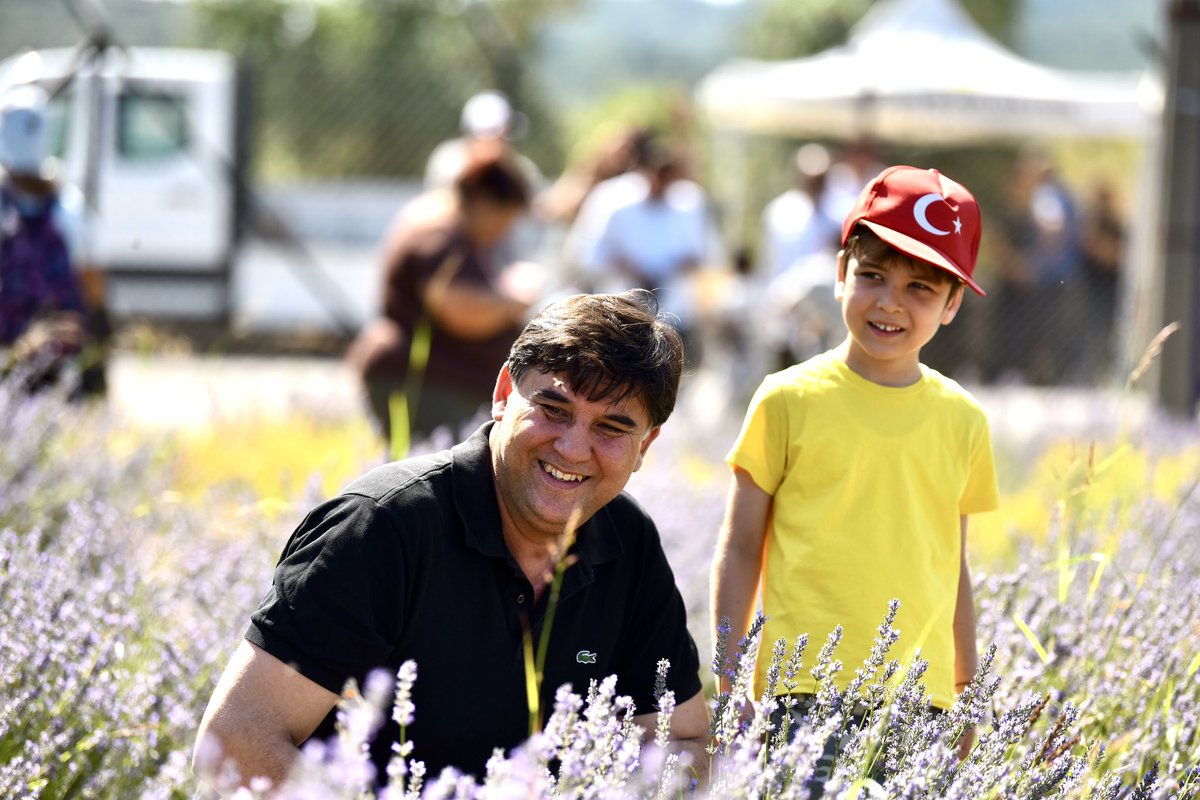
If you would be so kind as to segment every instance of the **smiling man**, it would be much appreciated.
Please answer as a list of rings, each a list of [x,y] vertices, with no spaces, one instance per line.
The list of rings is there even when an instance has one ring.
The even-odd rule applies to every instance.
[[[617,674],[618,692],[634,698],[637,723],[653,730],[656,662],[669,658],[668,686],[679,700],[670,732],[680,748],[699,756],[706,743],[708,712],[699,684],[697,648],[687,630],[685,610],[652,520],[623,490],[673,409],[684,359],[679,337],[644,291],[614,295],[578,295],[551,305],[523,329],[497,379],[490,422],[451,450],[381,466],[351,484],[341,495],[313,510],[293,533],[276,568],[273,584],[222,677],[202,720],[194,766],[201,777],[212,776],[210,737],[234,763],[243,782],[258,775],[280,782],[306,740],[332,734],[334,709],[345,682],[381,667],[393,673],[409,658],[418,662],[414,720],[405,732],[432,777],[449,765],[481,777],[493,748],[511,749],[529,737],[530,712],[525,679],[525,636],[540,642],[556,563],[568,559],[550,632],[539,706],[551,709],[556,688],[565,682],[584,693],[590,680]],[[371,752],[380,778],[400,730],[393,721],[376,736]]]

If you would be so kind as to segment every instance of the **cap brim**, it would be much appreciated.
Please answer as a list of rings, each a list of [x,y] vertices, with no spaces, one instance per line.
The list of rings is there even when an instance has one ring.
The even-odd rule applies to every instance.
[[[873,222],[859,219],[858,224],[865,225],[889,245],[912,257],[928,263],[953,275],[962,281],[976,293],[981,296],[986,296],[986,292],[969,276],[964,273],[953,261],[940,251],[919,240]]]

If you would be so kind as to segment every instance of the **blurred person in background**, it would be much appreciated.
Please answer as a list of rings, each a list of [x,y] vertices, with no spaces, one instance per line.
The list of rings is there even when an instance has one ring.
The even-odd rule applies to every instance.
[[[0,370],[18,375],[29,391],[67,380],[69,393],[76,397],[101,394],[106,390],[103,346],[107,331],[102,304],[100,273],[83,268],[81,256],[84,232],[83,197],[72,187],[63,187],[56,181],[49,153],[51,135],[47,93],[33,84],[15,87],[0,97]]]
[[[810,143],[802,146],[795,153],[792,165],[794,182],[792,188],[770,201],[764,209],[762,217],[762,273],[768,277],[777,276],[812,255],[830,256],[838,250],[841,217],[831,213],[828,206],[828,176],[832,162],[829,150],[820,144]],[[823,269],[823,277],[827,277],[828,269]]]
[[[506,96],[498,91],[485,91],[472,96],[464,105],[460,119],[461,136],[444,141],[432,151],[427,162],[423,186],[428,190],[451,188],[468,162],[472,147],[479,142],[487,142],[501,147],[521,170],[531,191],[537,192],[543,181],[542,173],[531,160],[517,152],[510,141],[519,135],[526,124],[525,117],[514,110]]]
[[[500,148],[475,147],[451,190],[425,193],[400,211],[384,242],[384,282],[380,316],[366,326],[348,350],[347,359],[363,379],[372,418],[385,439],[392,442],[394,455],[402,455],[412,437],[426,438],[442,425],[456,430],[481,412],[490,396],[495,374],[542,291],[543,278],[540,267],[528,262],[506,264],[497,257],[496,248],[529,205],[530,194],[522,172]]]
[[[711,219],[707,196],[700,186],[686,177],[684,161],[678,151],[652,140],[645,148],[638,173],[645,186],[645,192],[635,196],[631,179],[628,199],[613,208],[604,223],[585,267],[587,283],[597,291],[619,291],[641,287],[658,293],[664,310],[676,318],[692,364],[698,363],[699,337],[694,329],[698,314],[693,277],[700,268],[723,263],[718,236]]]
[[[1006,335],[994,338],[996,346],[989,358],[988,378],[992,380],[1018,379],[1041,385],[1053,384],[1082,377],[1086,314],[1082,270],[1082,226],[1075,198],[1060,178],[1049,155],[1042,148],[1031,144],[1021,149],[1012,173],[1006,207],[999,220],[997,250],[999,277],[993,321]]]
[[[845,332],[828,267],[839,248],[842,218],[830,211],[837,199],[829,189],[828,183],[832,160],[828,149],[819,144],[810,143],[798,148],[793,160],[794,187],[772,200],[765,208],[762,216],[763,256],[761,260],[758,310],[754,327],[767,355],[766,371],[774,371],[822,352],[844,339]]]
[[[644,198],[649,188],[643,170],[656,137],[654,132],[644,127],[634,127],[620,137],[607,149],[601,162],[602,175],[597,169],[597,180],[588,185],[574,212],[563,246],[563,261],[568,271],[584,284],[588,282],[587,269],[594,260],[597,243],[612,214],[616,209]]]
[[[582,688],[615,674],[617,692],[635,703],[632,720],[653,740],[663,688],[677,699],[666,736],[702,779],[707,770],[708,716],[695,643],[687,628],[686,609],[654,523],[624,489],[675,407],[683,364],[682,343],[646,292],[574,296],[549,305],[527,325],[493,378],[491,419],[454,448],[377,467],[307,515],[290,537],[274,573],[273,582],[214,691],[198,730],[193,766],[199,777],[219,784],[225,756],[233,760],[239,786],[263,775],[276,785],[285,778],[306,740],[335,736],[337,705],[350,678],[361,686],[376,668],[394,676],[409,659],[417,664],[411,721],[389,718],[373,738],[370,755],[377,784],[384,783],[395,743],[407,741],[432,780],[450,765],[481,779],[495,748],[509,751],[528,739],[549,714],[560,685]],[[537,682],[527,680],[531,657],[521,657],[537,641],[546,642]],[[671,665],[659,690],[657,668],[663,658]]]
[[[633,126],[622,129],[606,140],[589,156],[565,171],[547,191],[543,199],[543,209],[548,218],[568,226],[572,225],[581,213],[588,198],[595,195],[596,187],[605,182],[636,170],[639,149],[650,134],[646,128]]]
[[[1116,190],[1110,180],[1102,179],[1095,184],[1086,211],[1082,241],[1083,259],[1082,271],[1087,293],[1087,340],[1092,344],[1086,357],[1088,364],[1087,375],[1093,382],[1100,382],[1113,377],[1116,355],[1116,329],[1118,313],[1119,287],[1123,264],[1127,224],[1119,207]]]
[[[546,249],[549,245],[547,227],[542,219],[539,197],[545,187],[545,178],[535,163],[516,149],[513,142],[524,135],[529,123],[527,117],[513,108],[508,97],[499,91],[490,90],[475,94],[463,105],[460,118],[461,136],[444,141],[434,148],[427,162],[423,187],[428,191],[452,189],[475,151],[500,152],[519,169],[529,192],[529,213],[522,215],[495,247],[498,259],[507,263],[521,260],[546,262]]]
[[[880,160],[877,146],[868,139],[860,138],[851,141],[842,146],[829,169],[827,181],[827,212],[837,219],[843,219],[852,208],[860,192],[886,165]]]
[[[578,253],[581,243],[586,240],[590,249],[599,233],[596,220],[603,222],[609,213],[602,210],[608,187],[619,185],[627,176],[636,174],[638,151],[649,134],[645,128],[631,126],[622,128],[602,142],[598,148],[581,161],[568,168],[540,197],[539,205],[542,216],[552,229],[552,258],[561,264],[559,279],[563,286],[577,288],[582,285],[582,261]]]

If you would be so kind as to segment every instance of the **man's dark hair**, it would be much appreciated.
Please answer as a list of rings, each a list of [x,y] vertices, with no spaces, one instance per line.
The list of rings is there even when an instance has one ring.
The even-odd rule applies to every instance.
[[[658,304],[652,292],[637,289],[617,294],[578,294],[552,304],[539,313],[525,328],[513,344],[506,364],[515,383],[531,370],[563,375],[572,389],[592,402],[608,399],[614,402],[637,396],[647,409],[652,427],[664,424],[675,406],[684,360],[682,340],[672,325],[658,313]]]
[[[467,161],[455,182],[455,190],[462,201],[486,199],[503,206],[527,207],[530,202],[530,191],[526,179],[517,163],[505,153],[495,148],[480,146],[470,151]]]

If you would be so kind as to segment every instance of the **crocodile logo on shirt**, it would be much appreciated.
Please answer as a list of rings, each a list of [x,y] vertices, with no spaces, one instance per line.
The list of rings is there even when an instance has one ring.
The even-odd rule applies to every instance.
[[[581,650],[576,655],[576,662],[582,664],[597,664],[597,654],[586,650]]]

